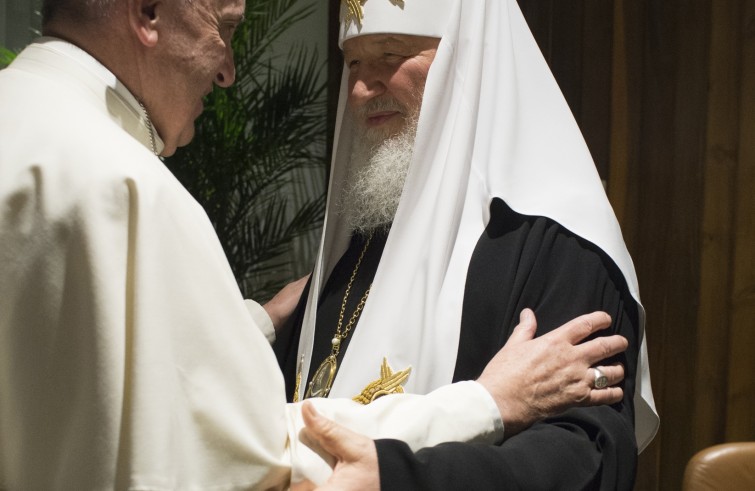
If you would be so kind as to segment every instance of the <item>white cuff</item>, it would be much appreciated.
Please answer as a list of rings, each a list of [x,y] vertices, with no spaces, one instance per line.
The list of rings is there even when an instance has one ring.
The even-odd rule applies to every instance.
[[[498,406],[490,393],[482,385],[475,381],[471,383],[477,387],[481,394],[480,395],[481,400],[487,401],[487,404],[494,427],[491,437],[495,439],[487,443],[499,444],[503,442],[504,438],[504,424]]]
[[[258,303],[250,299],[245,299],[244,302],[253,319],[253,320],[260,330],[271,344],[275,341],[276,337],[274,325],[271,319],[263,307]]]
[[[451,441],[467,441],[491,444],[499,443],[503,438],[503,424],[496,404],[485,388],[476,382],[468,381],[444,386],[424,396],[413,394],[397,394],[381,397],[366,407],[347,399],[310,399],[319,413],[352,430],[374,439],[391,438],[405,441],[413,451]],[[329,476],[332,470],[329,465],[298,440],[298,433],[304,425],[300,413],[300,403],[288,405],[289,431],[293,484],[307,478],[317,484],[322,484]]]

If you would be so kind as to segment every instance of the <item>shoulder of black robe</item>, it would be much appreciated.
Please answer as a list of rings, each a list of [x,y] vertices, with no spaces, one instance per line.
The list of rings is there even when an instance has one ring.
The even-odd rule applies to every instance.
[[[518,322],[519,312],[526,307],[532,308],[537,316],[539,336],[580,315],[597,310],[607,311],[613,318],[612,326],[599,334],[619,333],[629,340],[629,350],[615,359],[625,364],[624,400],[613,406],[573,409],[537,424],[497,446],[459,443],[448,443],[414,453],[401,441],[377,440],[382,490],[548,489],[632,489],[637,465],[633,399],[638,349],[638,308],[618,267],[603,251],[548,218],[519,215],[498,198],[491,203],[491,220],[478,242],[470,262],[465,289],[459,350],[454,381],[477,378],[488,361],[503,345]]]

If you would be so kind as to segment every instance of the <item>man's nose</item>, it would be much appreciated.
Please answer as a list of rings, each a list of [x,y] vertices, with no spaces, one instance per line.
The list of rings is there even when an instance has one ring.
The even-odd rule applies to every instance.
[[[358,74],[353,77],[350,99],[353,104],[358,104],[366,102],[373,98],[381,95],[385,93],[387,89],[386,81],[384,76],[380,71],[366,65],[361,66]]]
[[[226,53],[225,58],[215,77],[215,83],[219,86],[225,88],[230,87],[235,81],[236,72],[233,52],[229,45]]]

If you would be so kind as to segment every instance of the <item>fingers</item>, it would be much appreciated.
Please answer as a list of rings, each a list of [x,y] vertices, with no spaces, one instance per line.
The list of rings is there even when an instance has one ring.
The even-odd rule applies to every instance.
[[[520,314],[520,320],[518,325],[514,329],[506,344],[515,344],[533,339],[536,333],[537,325],[536,319],[533,311],[528,308],[524,308]]]
[[[316,410],[311,402],[312,401],[304,401],[302,405],[301,410],[302,418],[305,424],[308,428],[313,429],[318,428],[321,423],[321,419],[323,419]]]
[[[620,363],[615,363],[611,365],[601,365],[597,367],[601,370],[608,380],[608,385],[616,385],[620,383],[624,378],[624,366]]]
[[[374,442],[365,436],[357,433],[319,414],[310,401],[305,401],[302,406],[302,417],[306,426],[302,440],[308,446],[318,453],[323,451],[341,461],[353,461],[363,456],[370,446],[374,453]]]
[[[318,488],[312,481],[308,480],[304,480],[296,483],[292,482],[289,489],[291,491],[314,491]]]
[[[611,318],[607,313],[598,311],[583,315],[572,320],[548,334],[549,335],[563,335],[571,344],[575,345],[591,335],[610,326],[611,322]]]
[[[297,280],[286,285],[269,301],[262,306],[265,310],[272,321],[276,331],[282,328],[292,314],[297,305],[309,278],[309,274]]]
[[[322,456],[321,451],[326,452],[337,459],[331,465],[334,469],[333,473],[325,484],[317,489],[336,491],[354,490],[365,491],[380,491],[379,466],[376,447],[374,441],[365,436],[350,430],[343,426],[319,414],[315,409],[311,401],[305,401],[302,406],[301,413],[306,426],[302,431],[317,447],[313,447],[305,441],[305,443]]]
[[[590,392],[589,398],[585,401],[585,405],[590,406],[609,404],[614,404],[623,400],[623,390],[619,387],[608,387],[604,389],[595,389]]]
[[[304,441],[304,443],[311,447],[310,443],[314,443],[320,446],[324,450],[337,458],[343,457],[344,449],[343,441],[348,439],[351,432],[332,421],[324,417],[317,412],[311,402],[305,401],[302,406],[302,417],[306,426],[307,431],[305,436],[310,442]]]
[[[596,367],[607,377],[607,386],[613,386],[618,384],[624,379],[624,366],[620,363],[616,363],[611,365],[600,365]],[[589,386],[594,388],[595,380],[595,370],[592,368],[588,368],[586,378]]]
[[[306,426],[310,431],[314,433],[318,432],[322,423],[321,421],[321,417],[314,407],[314,405],[309,401],[304,401],[302,405],[301,410],[302,418]]]
[[[628,341],[622,336],[616,334],[611,336],[602,336],[583,343],[576,347],[579,350],[580,354],[589,365],[594,365],[606,359],[621,353],[627,349],[628,345]]]
[[[305,401],[302,405],[301,412],[305,427],[301,431],[299,435],[300,441],[310,448],[333,468],[339,456],[329,449],[323,442],[332,438],[332,434],[334,423],[320,415],[315,409],[313,404],[309,401]]]
[[[609,365],[602,365],[597,367],[607,380],[608,387],[600,389],[595,387],[596,377],[595,369],[591,368],[587,369],[586,382],[592,389],[587,400],[584,401],[585,405],[592,406],[590,405],[612,404],[620,402],[623,398],[623,389],[617,386],[624,378],[625,371],[623,365],[619,363]]]

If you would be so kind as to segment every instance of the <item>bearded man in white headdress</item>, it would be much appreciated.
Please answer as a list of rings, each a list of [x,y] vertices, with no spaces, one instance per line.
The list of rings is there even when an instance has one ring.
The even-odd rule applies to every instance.
[[[311,281],[294,326],[279,333],[275,346],[292,400],[315,396],[354,397],[365,404],[392,390],[422,393],[452,381],[474,379],[510,336],[522,309],[533,308],[542,335],[574,316],[598,309],[611,314],[611,332],[626,337],[630,346],[624,355],[600,362],[594,371],[596,382],[619,363],[626,368],[623,401],[612,406],[572,409],[543,421],[497,445],[447,444],[413,454],[400,442],[379,440],[380,484],[384,489],[488,489],[506,487],[533,489],[632,489],[638,454],[650,441],[658,425],[650,384],[644,335],[644,318],[634,268],[584,140],[530,32],[515,0],[365,0],[342,2],[340,40],[345,62],[340,96],[324,238]],[[557,364],[562,353],[554,349],[548,362]],[[517,430],[504,428],[505,436]]]

